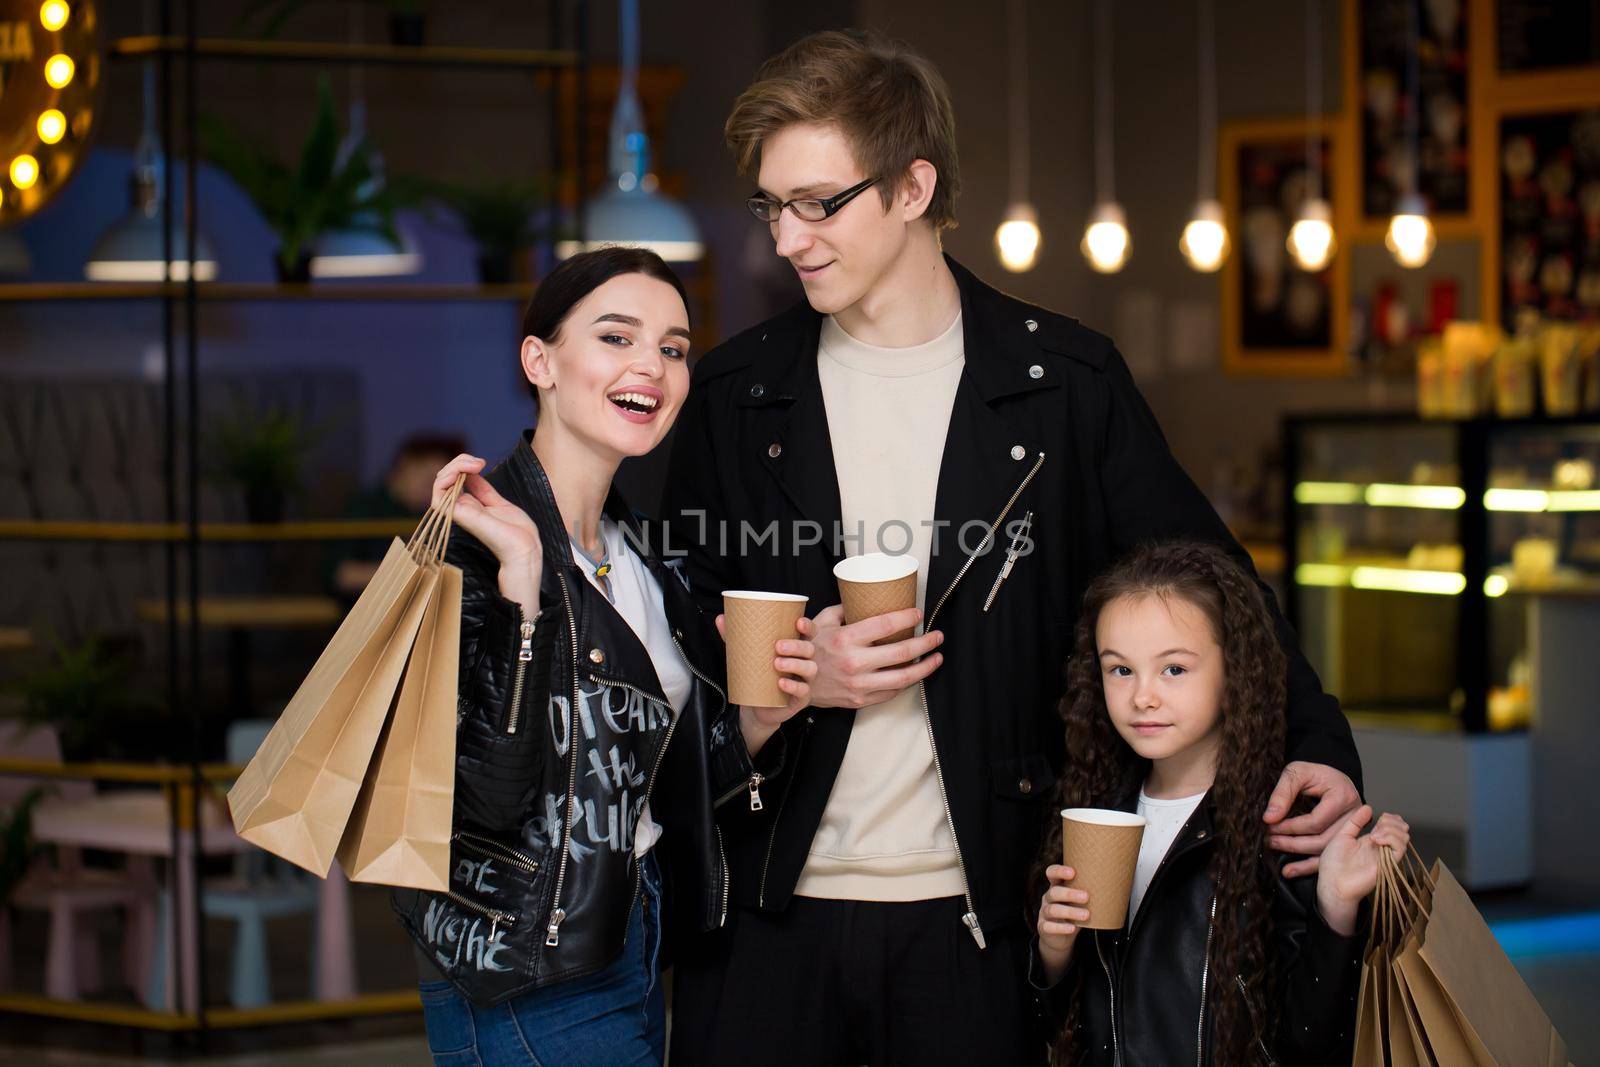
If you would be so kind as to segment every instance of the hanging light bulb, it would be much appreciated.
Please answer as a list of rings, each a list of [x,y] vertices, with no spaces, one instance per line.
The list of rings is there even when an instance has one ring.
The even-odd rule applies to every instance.
[[[1332,224],[1332,212],[1327,200],[1315,198],[1306,201],[1288,236],[1287,247],[1299,268],[1308,272],[1318,272],[1324,269],[1332,258],[1336,245]]]
[[[1008,89],[1011,202],[995,234],[995,247],[1002,266],[1015,274],[1028,271],[1035,266],[1041,241],[1037,215],[1028,197],[1028,183],[1030,168],[1030,132],[1028,118],[1027,44],[1025,0],[1008,0],[1008,46],[1010,53],[1010,81]]]
[[[1095,271],[1106,274],[1118,272],[1127,261],[1132,246],[1124,214],[1114,195],[1113,93],[1112,62],[1112,7],[1108,0],[1095,0],[1093,7],[1094,27],[1094,97],[1095,107],[1094,138],[1097,199],[1079,247]]]
[[[1399,198],[1385,237],[1386,247],[1400,266],[1411,269],[1420,268],[1430,259],[1436,243],[1433,227],[1427,213],[1427,206],[1418,190],[1419,172],[1419,117],[1420,99],[1418,66],[1417,11],[1409,12],[1406,86],[1407,94],[1406,109],[1409,156],[1405,170],[1407,191]]]
[[[1419,268],[1427,263],[1436,246],[1434,229],[1421,197],[1414,193],[1402,197],[1392,218],[1385,239],[1385,244],[1395,259],[1403,268]]]
[[[1041,236],[1034,209],[1026,203],[1014,203],[1008,210],[1004,220],[997,229],[995,237],[996,248],[1001,262],[1005,269],[1019,273],[1031,270],[1035,265],[1041,242]]]
[[[1197,271],[1208,273],[1217,271],[1226,259],[1231,247],[1224,220],[1223,208],[1219,200],[1209,199],[1198,202],[1193,218],[1186,225],[1179,242],[1179,249],[1191,267]]]
[[[1131,251],[1131,241],[1122,208],[1113,201],[1098,204],[1092,213],[1081,243],[1081,249],[1095,271],[1106,274],[1115,273],[1125,265]]]

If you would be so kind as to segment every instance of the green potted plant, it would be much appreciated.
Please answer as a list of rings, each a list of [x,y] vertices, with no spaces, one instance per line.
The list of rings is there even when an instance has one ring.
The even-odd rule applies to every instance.
[[[486,285],[505,284],[516,280],[518,260],[545,234],[538,214],[548,201],[548,183],[542,179],[520,181],[483,179],[461,183],[413,179],[418,195],[443,206],[457,215],[463,228],[478,247],[477,265],[480,282]]]
[[[203,118],[201,128],[203,151],[246,192],[277,235],[276,271],[281,282],[309,282],[312,250],[319,235],[337,229],[376,232],[398,248],[401,242],[394,225],[395,197],[387,185],[375,179],[372,147],[363,137],[341,144],[331,91],[326,78],[320,80],[316,115],[296,165],[291,168],[246,141],[216,118]]]
[[[300,9],[308,6],[316,0],[254,0],[245,7],[240,19],[240,27],[248,29],[254,25],[262,38],[275,38],[286,21]],[[421,0],[375,0],[387,8],[391,43],[400,46],[422,46],[425,36],[425,16]]]
[[[70,761],[102,759],[161,758],[171,739],[156,702],[135,685],[136,658],[129,644],[92,636],[76,646],[56,642],[50,659],[15,683],[23,701],[18,719],[29,726],[48,725],[57,730],[64,758]]]
[[[216,480],[234,484],[243,491],[247,518],[251,523],[272,523],[282,521],[289,496],[299,491],[305,458],[316,437],[295,414],[276,408],[256,409],[236,395],[228,416],[214,420],[205,440],[209,469]]]

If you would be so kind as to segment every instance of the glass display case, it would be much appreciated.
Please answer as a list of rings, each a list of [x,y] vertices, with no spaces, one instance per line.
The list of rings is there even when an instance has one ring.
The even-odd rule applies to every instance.
[[[1600,415],[1569,419],[1433,421],[1403,416],[1290,417],[1284,423],[1287,611],[1324,683],[1356,721],[1473,732],[1518,730],[1531,723],[1538,670],[1562,669],[1539,661],[1540,604],[1577,598],[1600,606]],[[1567,665],[1568,670],[1594,669],[1592,663]]]

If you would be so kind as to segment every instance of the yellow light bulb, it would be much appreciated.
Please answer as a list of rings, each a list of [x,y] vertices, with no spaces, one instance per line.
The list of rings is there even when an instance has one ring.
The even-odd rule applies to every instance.
[[[1018,273],[1030,270],[1036,263],[1041,237],[1034,212],[1030,205],[1019,203],[1011,206],[1005,219],[996,231],[995,240],[1000,261],[1007,270]]]
[[[69,5],[61,0],[47,0],[40,8],[40,21],[45,30],[53,33],[58,31],[64,27],[70,16],[70,10]]]
[[[30,155],[24,154],[16,157],[10,165],[9,172],[12,183],[18,190],[25,190],[32,187],[36,183],[39,173],[39,168],[36,159]]]
[[[1092,268],[1101,273],[1115,273],[1125,265],[1131,250],[1131,240],[1122,210],[1116,203],[1099,204],[1094,211],[1081,243],[1081,250],[1088,259]]]
[[[45,77],[48,84],[54,89],[62,89],[72,82],[75,72],[75,64],[69,56],[62,54],[56,54],[45,63]]]
[[[1179,243],[1180,251],[1193,269],[1207,273],[1217,271],[1226,259],[1230,246],[1221,204],[1213,199],[1198,203],[1194,216],[1185,227]]]
[[[1316,199],[1306,202],[1288,237],[1287,246],[1297,265],[1304,271],[1317,272],[1325,268],[1334,254],[1336,243],[1331,223],[1332,217],[1331,208],[1325,200]]]
[[[1399,264],[1407,268],[1418,268],[1426,264],[1435,248],[1436,242],[1433,226],[1426,213],[1426,206],[1421,197],[1413,194],[1403,197],[1396,209],[1385,238],[1385,245]]]
[[[62,112],[51,108],[40,115],[37,124],[37,130],[40,140],[47,145],[52,145],[58,143],[64,135],[66,130],[66,119]]]

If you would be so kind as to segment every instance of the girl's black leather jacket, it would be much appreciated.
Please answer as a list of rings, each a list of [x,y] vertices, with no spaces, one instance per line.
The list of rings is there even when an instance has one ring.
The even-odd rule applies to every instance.
[[[517,449],[485,475],[492,486],[531,516],[540,533],[544,559],[538,618],[530,620],[498,591],[499,562],[480,542],[456,528],[446,558],[464,572],[453,841],[449,892],[396,890],[392,901],[403,925],[423,954],[465,997],[485,1005],[599,970],[619,955],[640,885],[632,838],[645,800],[664,833],[657,847],[673,926],[709,931],[725,922],[729,890],[723,833],[738,833],[741,814],[760,804],[759,786],[781,766],[783,742],[776,737],[762,750],[759,772],[742,741],[737,708],[726,703],[722,643],[646,524],[630,511],[614,489],[605,505],[661,587],[668,624],[694,678],[689,698],[678,712],[667,702],[647,650],[576,563],[547,477],[525,436]]]
[[[1216,903],[1209,863],[1217,843],[1209,794],[1184,826],[1152,878],[1139,911],[1122,930],[1082,930],[1067,973],[1054,987],[1045,987],[1034,940],[1029,981],[1052,1041],[1065,1021],[1074,985],[1082,982],[1077,1047],[1083,1051],[1077,1064],[1110,1067],[1215,1063],[1209,995],[1220,982],[1235,996],[1241,1015],[1248,1011],[1237,976],[1217,973],[1212,963],[1211,921]],[[1349,1064],[1353,1053],[1355,1016],[1364,936],[1342,937],[1327,926],[1317,909],[1314,876],[1286,879],[1279,874],[1271,906],[1272,932],[1266,951],[1274,955],[1279,988],[1277,1003],[1268,1006],[1267,1038],[1253,1049],[1251,1063],[1289,1066]],[[1137,788],[1114,807],[1133,811]],[[1262,860],[1280,866],[1277,857]]]

